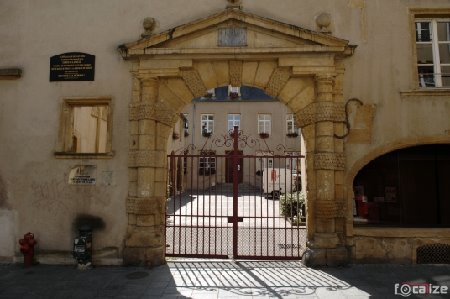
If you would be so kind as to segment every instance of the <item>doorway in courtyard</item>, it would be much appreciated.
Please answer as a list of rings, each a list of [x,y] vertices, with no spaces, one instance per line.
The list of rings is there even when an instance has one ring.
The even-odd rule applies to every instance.
[[[243,148],[250,147],[257,149],[267,145],[263,139],[248,137],[236,127],[223,136],[210,136],[202,149],[196,149],[192,146],[177,153],[168,154],[169,186],[166,214],[166,256],[255,259],[300,259],[306,247],[305,204],[305,197],[301,189],[300,162],[304,157],[299,154],[265,150],[263,154],[244,154]],[[228,148],[223,155],[210,148]]]

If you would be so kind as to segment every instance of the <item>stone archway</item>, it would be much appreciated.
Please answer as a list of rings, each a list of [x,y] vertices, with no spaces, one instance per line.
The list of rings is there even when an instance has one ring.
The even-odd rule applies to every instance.
[[[439,135],[435,136],[426,136],[410,138],[401,139],[379,146],[367,153],[361,158],[356,161],[351,168],[347,170],[345,178],[345,187],[347,190],[353,190],[353,184],[354,180],[358,173],[360,171],[368,164],[375,159],[393,151],[415,146],[419,145],[436,144],[449,144],[448,137]],[[352,203],[354,195],[353,192],[348,192],[346,200],[348,206],[350,206]],[[350,224],[353,218],[350,214],[346,217]],[[347,238],[351,238],[353,235],[351,231],[347,231]],[[352,211],[346,211],[350,213]]]
[[[128,234],[125,241],[124,260],[128,265],[144,263],[154,265],[164,263],[165,206],[167,178],[166,173],[166,142],[181,109],[195,97],[203,96],[209,88],[230,84],[234,86],[248,85],[264,89],[269,95],[276,97],[293,111],[298,127],[302,128],[306,146],[307,205],[308,249],[304,260],[310,265],[335,265],[349,262],[345,236],[344,170],[345,166],[344,144],[342,139],[337,139],[334,135],[342,135],[345,116],[343,100],[343,59],[353,52],[347,42],[333,37],[300,29],[245,13],[237,9],[228,9],[223,13],[181,27],[178,33],[175,29],[120,47],[125,58],[134,60],[132,101],[130,108],[129,196],[127,200]],[[219,47],[209,35],[223,28],[242,28],[244,24],[247,31],[256,28],[258,32],[270,32],[271,44],[280,44],[277,48],[256,47],[248,48]],[[196,48],[198,35],[212,44],[209,48]]]
[[[351,210],[347,210],[347,226],[346,239],[348,245],[352,250],[353,261],[365,263],[381,262],[416,263],[416,249],[425,244],[449,243],[450,239],[450,231],[441,227],[437,228],[432,224],[423,225],[422,219],[420,224],[404,222],[407,218],[403,213],[407,210],[408,202],[414,202],[415,194],[421,201],[424,197],[420,192],[420,188],[424,188],[427,193],[427,205],[422,205],[414,212],[422,216],[427,214],[427,209],[432,201],[433,188],[438,188],[438,183],[433,181],[432,186],[427,185],[426,180],[419,178],[418,172],[428,178],[433,179],[433,176],[421,169],[416,171],[420,166],[420,162],[427,161],[432,161],[433,165],[438,165],[438,160],[434,161],[432,156],[425,159],[415,152],[414,158],[401,156],[404,151],[425,146],[450,145],[448,137],[440,135],[433,136],[422,136],[411,138],[404,138],[376,147],[357,160],[346,173],[345,186],[348,191],[346,202],[349,206],[353,204],[355,197],[353,190],[355,185],[361,185],[355,182],[359,174],[368,168],[379,177],[387,178],[386,173],[376,166],[383,157],[394,154],[398,161],[394,162],[397,171],[386,170],[393,174],[394,181],[398,182],[396,194],[396,200],[402,208],[402,217],[394,218],[386,225],[382,216],[373,224],[369,226],[354,226],[354,218]],[[405,179],[408,175],[421,182],[417,187],[413,184],[401,183],[400,178]],[[409,166],[415,165],[406,171],[401,170],[406,161],[412,161]],[[373,190],[380,189],[375,179],[371,183]],[[446,216],[445,208],[440,207],[439,212]],[[437,202],[439,192],[435,192]],[[414,193],[413,197],[406,192]],[[445,167],[445,163],[441,163],[441,167]],[[385,164],[383,169],[389,169]],[[435,169],[430,172],[435,174]],[[387,184],[384,180],[382,184],[391,185]],[[441,180],[445,181],[444,175]],[[413,159],[419,157],[418,161]],[[442,193],[442,198],[446,198]],[[408,188],[417,188],[412,190]],[[387,203],[379,203],[382,205]]]

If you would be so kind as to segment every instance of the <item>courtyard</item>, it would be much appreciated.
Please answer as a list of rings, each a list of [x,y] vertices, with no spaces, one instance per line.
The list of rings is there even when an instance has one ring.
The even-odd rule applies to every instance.
[[[306,226],[301,226],[294,225],[282,215],[280,208],[280,201],[262,193],[259,189],[244,184],[240,185],[236,206],[237,212],[237,230],[233,232],[233,199],[232,188],[226,184],[221,184],[201,192],[188,192],[169,198],[167,204],[166,233],[167,254],[172,254],[184,256],[205,255],[211,256],[230,257],[233,252],[233,242],[236,242],[238,256],[248,256],[246,257],[301,258],[306,246]]]

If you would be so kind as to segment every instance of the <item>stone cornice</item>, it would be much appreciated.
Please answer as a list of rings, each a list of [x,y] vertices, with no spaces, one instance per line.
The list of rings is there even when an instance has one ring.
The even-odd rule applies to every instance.
[[[346,47],[342,46],[305,45],[294,47],[257,48],[158,48],[136,49],[129,49],[125,58],[138,58],[143,55],[157,55],[159,56],[170,55],[233,55],[234,58],[240,58],[235,55],[258,54],[286,54],[309,53],[342,53],[346,51]]]
[[[405,97],[450,97],[450,88],[439,88],[433,89],[429,88],[431,89],[422,89],[407,91],[403,91],[399,93],[402,98]]]

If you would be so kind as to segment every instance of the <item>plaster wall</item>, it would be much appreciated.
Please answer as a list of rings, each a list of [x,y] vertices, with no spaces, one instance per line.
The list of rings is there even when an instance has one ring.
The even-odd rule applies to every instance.
[[[78,213],[100,217],[106,224],[104,229],[94,233],[94,249],[117,248],[118,259],[126,233],[127,219],[125,208],[128,186],[128,109],[132,87],[129,64],[123,61],[116,49],[118,45],[136,40],[142,32],[141,20],[150,15],[159,21],[159,32],[223,10],[226,5],[226,1],[192,0],[186,6],[186,0],[136,0],[128,2],[116,0],[80,1],[58,0],[4,0],[0,5],[0,34],[2,41],[0,48],[0,68],[19,67],[24,71],[21,79],[13,81],[0,81],[0,222],[5,228],[0,235],[0,256],[7,257],[18,253],[17,240],[29,230],[36,234],[41,252],[70,251],[75,233],[72,224]],[[353,56],[345,60],[344,98],[357,97],[365,103],[376,105],[371,143],[346,144],[346,172],[345,189],[348,199],[352,196],[350,188],[354,176],[360,168],[381,153],[416,142],[450,142],[450,100],[448,94],[441,96],[401,93],[415,89],[413,73],[413,43],[407,8],[450,8],[449,0],[302,0],[243,0],[244,10],[259,15],[317,31],[314,18],[323,11],[332,15],[332,34],[358,46]],[[92,159],[56,159],[53,153],[56,149],[61,103],[65,97],[111,97],[113,110],[113,158],[104,160]],[[49,57],[73,50],[96,55],[95,82],[49,82]],[[80,164],[97,165],[97,184],[93,186],[72,186],[67,184],[69,169]],[[352,236],[352,225],[348,222],[347,236]]]

